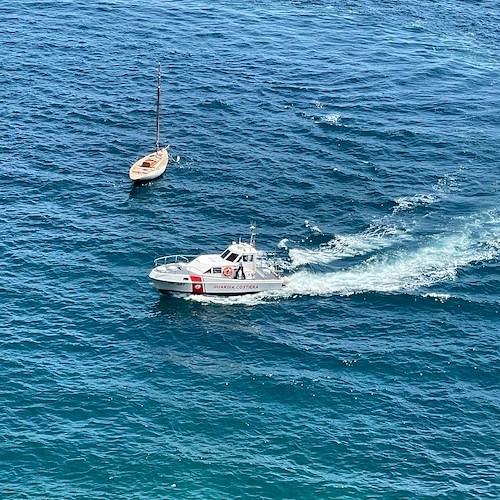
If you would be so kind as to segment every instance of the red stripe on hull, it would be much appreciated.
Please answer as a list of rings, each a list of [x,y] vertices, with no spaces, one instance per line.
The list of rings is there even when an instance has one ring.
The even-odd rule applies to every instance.
[[[203,294],[204,292],[204,288],[202,279],[200,276],[190,275],[190,279],[192,283],[192,293],[195,294]]]

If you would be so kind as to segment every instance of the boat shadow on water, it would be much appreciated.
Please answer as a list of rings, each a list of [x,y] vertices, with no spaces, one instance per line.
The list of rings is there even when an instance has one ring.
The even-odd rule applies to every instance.
[[[153,181],[149,181],[148,182],[138,183],[134,183],[131,188],[129,192],[129,199],[133,199],[141,196],[142,195],[146,195],[152,188]]]
[[[149,181],[146,181],[138,183],[133,183],[133,184],[129,192],[128,198],[129,200],[136,199],[147,198],[155,187],[158,187],[158,183],[162,180],[153,180]]]

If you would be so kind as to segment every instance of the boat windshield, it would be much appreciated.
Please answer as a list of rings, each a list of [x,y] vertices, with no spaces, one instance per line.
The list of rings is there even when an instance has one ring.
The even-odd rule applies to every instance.
[[[226,258],[226,260],[233,262],[235,261],[235,260],[238,256],[238,255],[234,253],[230,253]]]

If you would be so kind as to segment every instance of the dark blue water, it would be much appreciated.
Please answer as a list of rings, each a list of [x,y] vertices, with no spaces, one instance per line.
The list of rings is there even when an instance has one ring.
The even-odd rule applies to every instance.
[[[499,149],[500,139],[500,6],[495,0],[284,1],[104,1],[8,0],[0,5],[0,84],[1,277],[0,498],[363,499],[500,499],[500,267]],[[251,222],[258,224],[258,248],[279,258],[288,270],[290,285],[280,293],[236,298],[161,298],[146,278],[155,256],[221,250],[232,240],[245,235]],[[162,141],[170,144],[173,160],[162,179],[134,189],[128,179],[129,165],[154,147],[156,64],[163,68]]]

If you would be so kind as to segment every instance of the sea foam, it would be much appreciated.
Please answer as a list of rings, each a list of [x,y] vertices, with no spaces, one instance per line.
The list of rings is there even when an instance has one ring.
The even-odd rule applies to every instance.
[[[327,264],[341,259],[365,255],[392,245],[396,242],[403,241],[409,237],[406,231],[392,226],[380,226],[374,225],[363,231],[356,234],[337,235],[329,241],[321,245],[317,248],[310,249],[306,248],[293,248],[289,249],[289,255],[291,262],[291,267],[295,268],[311,264]]]

